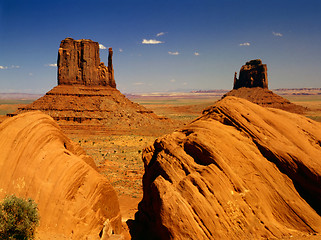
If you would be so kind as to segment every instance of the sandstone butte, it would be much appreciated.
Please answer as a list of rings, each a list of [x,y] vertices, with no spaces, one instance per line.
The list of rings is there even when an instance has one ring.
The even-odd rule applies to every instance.
[[[224,95],[223,98],[227,96],[233,96],[246,99],[256,104],[266,107],[271,107],[285,110],[291,112],[295,113],[302,114],[308,109],[306,108],[292,103],[286,99],[274,93],[268,89],[268,84],[267,65],[262,63],[261,59],[256,59],[247,62],[241,68],[239,74],[239,78],[237,78],[237,74],[235,71],[233,91],[232,90]]]
[[[65,38],[61,43],[58,52],[58,58],[57,62],[58,70],[58,85],[31,104],[21,107],[14,113],[7,115],[12,116],[22,113],[35,110],[39,110],[51,116],[61,127],[65,132],[82,131],[86,133],[92,132],[105,134],[131,132],[138,132],[143,135],[145,127],[149,125],[149,131],[156,132],[172,131],[179,125],[168,119],[158,116],[150,110],[138,104],[131,101],[116,89],[112,59],[113,55],[113,51],[109,47],[108,66],[100,62],[98,42],[86,39],[76,40],[69,38]],[[146,135],[151,133],[146,131]]]
[[[7,194],[14,194],[21,197],[34,199],[38,206],[40,217],[40,225],[37,229],[37,236],[41,239],[100,239],[99,235],[103,235],[102,239],[108,239],[108,236],[116,236],[121,234],[122,228],[118,199],[115,191],[109,182],[97,172],[93,159],[86,155],[84,151],[79,145],[75,144],[64,135],[55,121],[50,116],[37,111],[22,114],[4,121],[0,126],[0,200]]]
[[[241,98],[227,97],[204,110],[202,116],[183,128],[157,139],[154,144],[143,151],[145,171],[143,178],[143,198],[133,221],[129,223],[133,239],[304,239],[312,235],[321,236],[321,187],[321,124],[303,116],[272,108],[264,108]]]

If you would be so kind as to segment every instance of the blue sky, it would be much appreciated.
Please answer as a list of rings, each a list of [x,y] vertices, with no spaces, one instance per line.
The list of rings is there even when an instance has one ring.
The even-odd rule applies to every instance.
[[[0,92],[14,92],[45,93],[57,84],[57,70],[55,66],[60,41],[67,37],[78,39],[90,39],[114,50],[114,65],[117,88],[126,93],[141,92],[155,92],[200,89],[232,89],[234,72],[238,72],[243,64],[249,60],[259,58],[268,66],[269,88],[280,88],[321,87],[321,0],[315,0],[276,0],[263,1],[243,0],[188,0],[182,1],[152,0],[148,1],[120,0],[91,1],[73,0],[56,1],[14,0],[0,0]],[[107,62],[107,50],[100,49],[100,61]]]

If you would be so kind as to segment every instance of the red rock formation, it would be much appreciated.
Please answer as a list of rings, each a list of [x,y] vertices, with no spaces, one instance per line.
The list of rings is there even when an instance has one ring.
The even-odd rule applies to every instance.
[[[224,95],[222,99],[228,96],[233,96],[246,99],[247,100],[264,107],[268,107],[277,108],[291,112],[301,114],[305,113],[309,109],[292,103],[286,99],[274,93],[268,89],[267,68],[266,64],[262,64],[262,61],[259,59],[248,61],[243,67],[242,65],[239,75],[239,79],[237,79],[237,74],[235,71],[234,80],[234,86],[232,90]]]
[[[75,40],[71,38],[67,38],[62,40],[58,53],[58,59],[57,63],[58,67],[58,85],[74,85],[74,84],[90,86],[110,86],[115,88],[116,86],[114,78],[112,62],[112,49],[109,47],[108,68],[102,63],[100,62],[99,53],[99,43],[91,40],[85,39],[79,40]]]
[[[70,132],[77,131],[84,131],[88,133],[91,131],[105,133],[119,133],[138,132],[141,134],[155,132],[167,132],[172,131],[179,126],[167,118],[157,116],[153,111],[149,110],[142,106],[129,100],[115,88],[107,86],[94,86],[72,85],[58,85],[43,96],[32,103],[18,109],[18,111],[12,114],[7,114],[10,116],[30,111],[39,110],[49,115],[58,122],[62,129]]]
[[[259,87],[251,88],[250,88],[243,87],[238,89],[234,89],[224,95],[222,98],[224,98],[228,96],[233,96],[245,99],[261,106],[266,107],[276,108],[299,114],[303,114],[308,110],[305,107],[291,103],[290,101],[276,94],[270,90],[268,89]]]
[[[117,90],[114,78],[114,73],[112,61],[113,51],[109,47],[108,67],[101,63],[99,57],[99,44],[90,40],[74,40],[71,38],[67,38],[61,42],[58,57],[58,85],[43,96],[32,103],[19,108],[16,112],[7,115],[12,116],[29,111],[39,110],[49,115],[58,122],[63,129],[71,132],[80,130],[89,133],[95,131],[95,132],[110,133],[137,132],[150,134],[149,131],[156,132],[165,130],[170,131],[177,127],[180,123],[173,125],[173,121],[159,116],[142,106],[129,100]],[[149,126],[147,131],[145,126]]]
[[[227,97],[205,111],[202,116],[181,130],[156,140],[154,144],[143,151],[145,170],[143,181],[144,195],[134,221],[130,223],[133,239],[201,239],[295,239],[313,234],[319,235],[321,231],[320,203],[321,199],[321,124],[304,117],[277,109],[267,109],[240,98]]]
[[[255,87],[268,88],[267,68],[266,64],[262,64],[262,62],[259,58],[255,60],[251,60],[241,67],[239,75],[239,79],[236,78],[236,74],[235,72],[234,81],[234,85],[233,89],[238,89],[242,87],[250,88]]]
[[[122,227],[118,199],[115,191],[108,181],[96,171],[93,159],[86,155],[79,145],[75,144],[64,135],[55,121],[47,115],[37,111],[22,114],[4,121],[0,126],[0,200],[7,194],[16,194],[17,196],[34,199],[38,205],[40,216],[40,225],[37,231],[41,239],[98,239],[105,225],[105,234],[120,234]]]

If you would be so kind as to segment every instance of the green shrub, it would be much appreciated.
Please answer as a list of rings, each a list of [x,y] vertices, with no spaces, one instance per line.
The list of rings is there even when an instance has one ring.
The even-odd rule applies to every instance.
[[[25,199],[19,198],[14,195],[6,196],[0,205],[0,239],[19,239],[23,240],[34,239],[35,231],[36,228],[39,224],[39,218],[37,204],[31,199]]]

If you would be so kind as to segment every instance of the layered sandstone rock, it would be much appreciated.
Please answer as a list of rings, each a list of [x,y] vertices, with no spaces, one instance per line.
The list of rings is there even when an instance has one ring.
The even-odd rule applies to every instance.
[[[262,64],[262,62],[259,58],[255,60],[251,60],[241,67],[239,75],[239,79],[237,79],[237,73],[235,73],[234,80],[234,85],[233,90],[225,94],[222,98],[224,98],[227,96],[233,96],[246,99],[247,100],[264,107],[269,107],[276,108],[284,110],[295,113],[301,114],[305,113],[308,109],[302,106],[297,105],[292,103],[286,99],[274,93],[268,89],[267,67],[266,64]]]
[[[105,178],[97,172],[93,159],[86,155],[79,145],[75,144],[64,135],[55,121],[49,116],[37,111],[22,114],[4,121],[0,126],[0,200],[7,194],[16,194],[17,196],[34,199],[38,205],[40,216],[40,225],[37,231],[41,239],[63,239],[99,239],[104,231],[106,235],[121,234],[121,219],[118,200],[115,190]]]
[[[234,85],[233,89],[238,89],[242,87],[250,88],[255,87],[268,88],[267,68],[267,64],[262,64],[262,62],[259,58],[255,60],[251,60],[241,67],[239,75],[239,79],[236,78],[236,72],[235,74],[234,81]]]
[[[108,67],[105,66],[103,62],[100,62],[99,51],[99,43],[88,39],[75,40],[71,38],[67,38],[62,40],[58,53],[58,59],[57,63],[58,69],[58,85],[72,85],[76,84],[90,86],[110,86],[114,88],[116,87],[114,76],[114,72],[112,63],[112,59],[113,51],[109,47]]]
[[[308,109],[302,106],[295,104],[292,103],[288,100],[276,94],[270,90],[265,88],[258,87],[252,88],[247,88],[243,87],[238,89],[234,89],[224,95],[223,98],[227,97],[228,96],[233,96],[245,99],[249,101],[259,105],[263,107],[267,107],[276,108],[295,113],[300,114],[304,114]]]
[[[17,112],[9,115],[11,116],[30,111],[39,110],[49,115],[55,120],[65,132],[72,133],[75,131],[85,133],[120,134],[127,133],[154,134],[158,132],[167,132],[172,131],[177,128],[179,123],[176,123],[166,118],[158,116],[152,111],[138,104],[131,101],[116,89],[108,86],[89,86],[67,85],[58,85],[43,96],[32,103],[19,108]]]
[[[320,204],[321,198],[320,186],[321,182],[321,124],[304,117],[277,109],[266,109],[241,98],[227,97],[205,111],[202,116],[183,129],[156,140],[153,146],[146,148],[143,153],[145,172],[143,179],[144,196],[134,221],[130,225],[134,239],[203,239],[295,239],[313,234],[320,234],[321,230]]]
[[[109,47],[108,67],[101,63],[99,57],[99,44],[90,40],[74,40],[71,38],[67,38],[61,42],[58,55],[58,85],[43,96],[31,104],[21,107],[14,113],[8,114],[8,116],[14,116],[21,113],[35,110],[39,110],[49,115],[56,120],[63,129],[70,132],[77,131],[84,131],[87,133],[93,132],[109,133],[139,132],[145,134],[150,134],[149,131],[156,132],[172,131],[177,127],[179,123],[174,125],[173,122],[163,117],[158,116],[150,110],[133,102],[128,99],[116,89],[112,60],[113,52]],[[149,130],[145,131],[147,125]]]

